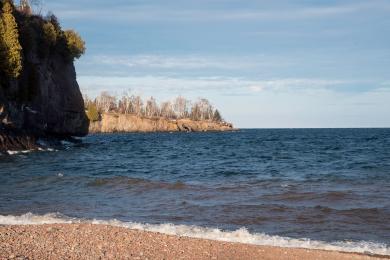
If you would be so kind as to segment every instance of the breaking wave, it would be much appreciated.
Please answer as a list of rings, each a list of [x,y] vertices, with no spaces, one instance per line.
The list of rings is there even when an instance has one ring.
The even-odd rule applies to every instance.
[[[268,246],[273,246],[295,248],[300,248],[326,250],[381,255],[390,255],[390,248],[387,244],[364,241],[345,241],[327,242],[307,239],[305,238],[300,239],[277,236],[273,236],[262,233],[250,233],[247,229],[243,228],[233,231],[225,231],[215,228],[207,228],[196,226],[167,224],[146,224],[131,222],[124,222],[117,220],[90,220],[68,217],[57,213],[53,213],[42,215],[37,215],[30,213],[19,216],[4,216],[0,215],[0,225],[31,225],[54,224],[89,223],[100,225],[108,225],[130,229],[154,232],[170,235],[184,236],[194,238],[207,239],[228,242],[232,242]]]
[[[7,154],[9,155],[26,154],[37,151],[42,152],[57,152],[58,150],[51,148],[42,148],[40,147],[35,150],[34,149],[30,150],[13,151],[11,150],[6,151]]]

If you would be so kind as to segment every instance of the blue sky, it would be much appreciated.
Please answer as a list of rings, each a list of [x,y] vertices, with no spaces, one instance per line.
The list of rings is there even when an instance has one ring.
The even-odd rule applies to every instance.
[[[191,98],[206,97],[221,110],[224,117],[239,127],[247,128],[300,127],[390,127],[390,0],[344,1],[299,0],[295,1],[190,0],[133,0],[104,1],[100,0],[45,1],[45,13],[48,9],[57,15],[64,28],[72,28],[80,32],[87,45],[87,52],[76,64],[78,79],[82,91],[90,96],[95,96],[104,89],[118,95],[127,89],[146,97],[153,96],[162,101],[181,95]]]

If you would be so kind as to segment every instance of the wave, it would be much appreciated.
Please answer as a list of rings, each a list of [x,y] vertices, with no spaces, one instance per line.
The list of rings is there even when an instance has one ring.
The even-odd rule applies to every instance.
[[[32,152],[34,150],[29,150],[15,151],[8,150],[7,153],[9,155],[24,154]]]
[[[146,190],[156,189],[179,190],[191,187],[182,182],[177,182],[171,183],[158,181],[154,181],[140,178],[136,178],[124,176],[115,176],[117,177],[100,178],[96,178],[92,181],[91,181],[86,185],[93,187],[116,186],[121,186],[126,188],[130,188],[137,187],[142,188]]]
[[[28,225],[59,224],[86,223],[101,225],[107,225],[137,230],[161,233],[169,235],[174,235],[194,238],[207,239],[228,242],[232,242],[249,244],[267,246],[273,246],[293,248],[300,248],[324,250],[347,252],[390,256],[390,247],[386,244],[367,241],[344,241],[328,242],[312,240],[305,238],[300,239],[277,236],[273,236],[262,233],[250,233],[247,229],[243,228],[233,231],[225,231],[215,228],[206,228],[197,226],[181,225],[175,225],[170,223],[162,224],[146,224],[131,222],[125,222],[114,219],[112,220],[90,220],[68,217],[57,213],[53,213],[42,215],[37,215],[30,213],[19,216],[11,216],[13,215],[4,216],[0,215],[0,225]]]
[[[58,150],[51,148],[44,148],[38,147],[37,149],[27,150],[14,151],[10,150],[9,150],[5,152],[9,155],[26,154],[31,153],[36,151],[43,152],[57,152]]]

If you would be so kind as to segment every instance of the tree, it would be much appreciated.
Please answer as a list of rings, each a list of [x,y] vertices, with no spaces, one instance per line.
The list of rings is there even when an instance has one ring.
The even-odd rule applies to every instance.
[[[133,106],[131,101],[132,99],[129,93],[131,92],[124,92],[120,101],[119,100],[118,109],[119,113],[127,114],[134,113],[134,111]]]
[[[156,101],[152,96],[149,100],[148,99],[146,104],[145,111],[145,116],[150,118],[153,117],[159,116],[159,108]]]
[[[132,95],[131,100],[132,105],[133,109],[133,113],[137,115],[137,116],[141,116],[144,115],[143,102],[140,96],[136,96]]]
[[[116,110],[117,106],[117,101],[115,96],[111,96],[108,92],[105,91],[101,93],[99,97],[96,98],[95,102],[97,110],[102,113],[110,112],[111,111]]]
[[[86,48],[85,47],[85,43],[82,39],[80,35],[76,32],[72,30],[67,30],[64,32],[65,40],[66,38],[67,48],[68,50],[71,58],[73,59],[77,59],[81,57],[85,52]]]
[[[161,112],[160,113],[161,117],[172,119],[176,118],[176,116],[171,103],[170,101],[166,101],[161,103],[160,108]]]
[[[199,100],[198,103],[200,110],[201,116],[201,120],[207,120],[212,119],[213,115],[213,108],[209,101],[207,99],[203,98]]]
[[[190,102],[186,99],[183,97],[179,96],[174,100],[173,107],[175,113],[178,118],[183,118],[188,117],[188,108],[190,104],[189,104]]]
[[[44,40],[50,45],[53,46],[56,44],[57,38],[57,34],[55,26],[49,21],[43,25]]]
[[[2,25],[1,32],[1,40],[3,48],[4,53],[2,53],[1,67],[6,73],[10,77],[15,78],[19,77],[22,70],[22,58],[21,54],[22,48],[19,41],[19,35],[16,21],[13,15],[13,6],[9,1],[5,1],[3,4],[1,21]]]
[[[46,21],[51,23],[54,27],[56,31],[57,36],[58,36],[62,33],[62,29],[57,17],[53,14],[54,13],[49,12],[46,17],[45,19]]]
[[[201,112],[200,107],[198,103],[194,103],[191,109],[190,118],[193,120],[201,120]]]
[[[84,94],[86,95],[83,95],[84,104],[84,108],[87,110],[89,105],[92,103],[95,103],[87,96],[89,95]]]
[[[202,98],[193,104],[191,111],[191,118],[194,120],[210,120],[212,119],[214,114],[214,110],[212,106],[208,100],[204,98]]]
[[[8,53],[7,48],[7,47],[2,36],[4,35],[4,26],[2,21],[0,18],[0,63],[1,69],[5,71],[8,65],[7,60]]]
[[[95,104],[93,103],[89,103],[87,107],[87,116],[90,121],[90,122],[94,122],[99,120],[100,118],[100,116],[97,109]]]
[[[28,1],[29,0],[20,0],[20,3],[19,10],[24,13],[28,15],[31,15],[32,14],[32,10],[30,5]]]
[[[223,122],[223,119],[219,111],[217,110],[215,110],[214,113],[212,120],[215,122]]]

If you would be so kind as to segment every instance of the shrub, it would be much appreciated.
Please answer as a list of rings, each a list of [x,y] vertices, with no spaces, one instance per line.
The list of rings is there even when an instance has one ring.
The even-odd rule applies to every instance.
[[[92,122],[99,121],[100,117],[99,113],[98,112],[95,104],[94,103],[90,103],[87,108],[87,116],[91,123]]]
[[[57,32],[54,25],[50,22],[46,22],[45,24],[44,22],[43,29],[44,39],[49,45],[53,46],[56,44],[57,38]]]
[[[66,30],[64,33],[64,34],[66,41],[68,50],[71,58],[75,59],[76,58],[80,58],[82,54],[84,54],[86,49],[85,47],[85,43],[82,39],[78,33],[72,30]]]
[[[50,22],[54,27],[57,34],[58,36],[62,31],[62,30],[59,22],[57,17],[54,14],[50,13],[49,13],[46,18],[45,20],[48,22]]]

